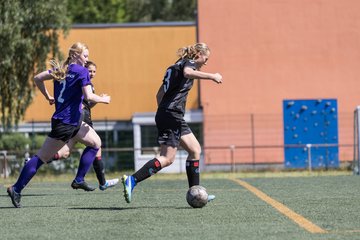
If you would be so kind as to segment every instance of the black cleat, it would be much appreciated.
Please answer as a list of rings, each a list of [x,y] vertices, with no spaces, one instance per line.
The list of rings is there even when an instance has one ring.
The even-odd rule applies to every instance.
[[[74,180],[71,185],[72,188],[75,189],[83,189],[85,191],[95,191],[93,190],[97,189],[87,184],[85,181],[78,183]]]
[[[20,193],[16,193],[13,189],[13,186],[7,188],[7,192],[15,208],[21,208],[21,204],[20,203],[21,199],[21,195]]]

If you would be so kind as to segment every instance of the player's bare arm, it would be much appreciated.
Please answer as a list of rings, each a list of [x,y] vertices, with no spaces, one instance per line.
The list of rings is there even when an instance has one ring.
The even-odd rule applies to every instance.
[[[222,83],[222,76],[218,73],[206,73],[208,72],[197,71],[189,67],[185,67],[183,73],[184,71],[184,77],[191,79],[207,79],[212,80],[217,83]]]
[[[45,97],[49,102],[51,104],[55,103],[54,102],[54,99],[49,93],[44,83],[44,81],[48,80],[52,80],[53,78],[53,76],[47,71],[43,71],[35,76],[34,79],[36,85],[40,91]]]
[[[87,100],[92,102],[101,103],[109,104],[111,100],[111,97],[109,95],[105,94],[103,94],[100,96],[96,94],[94,94],[91,88],[91,85],[87,85],[82,88],[84,97]]]

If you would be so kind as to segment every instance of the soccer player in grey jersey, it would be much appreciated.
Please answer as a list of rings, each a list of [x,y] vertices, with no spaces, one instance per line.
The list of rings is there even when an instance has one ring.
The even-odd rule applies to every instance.
[[[167,69],[161,86],[157,94],[157,98],[158,108],[155,119],[158,132],[158,142],[161,147],[159,156],[149,161],[140,169],[131,176],[123,175],[122,180],[124,188],[124,195],[126,202],[130,203],[132,199],[132,191],[136,185],[174,162],[177,149],[180,146],[188,152],[186,164],[186,169],[189,187],[199,184],[199,162],[201,151],[201,146],[184,119],[185,109],[188,93],[192,87],[194,79],[200,79],[211,80],[218,84],[222,83],[222,76],[218,73],[209,73],[200,71],[201,67],[206,64],[210,55],[210,51],[208,47],[205,43],[198,43],[191,46],[180,48],[178,51],[179,60]],[[215,199],[215,195],[209,195],[209,200]]]

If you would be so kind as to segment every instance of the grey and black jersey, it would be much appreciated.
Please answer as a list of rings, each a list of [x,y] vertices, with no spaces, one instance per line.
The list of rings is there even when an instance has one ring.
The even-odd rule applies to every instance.
[[[195,63],[193,60],[183,59],[173,65],[168,68],[166,72],[164,77],[162,86],[165,93],[159,105],[159,108],[166,109],[178,112],[185,113],[186,102],[189,90],[192,88],[194,80],[192,79],[188,79],[184,77],[183,71],[185,67],[189,67],[196,70]]]
[[[83,99],[83,103],[82,101],[83,107],[83,121],[92,127],[93,125],[92,121],[91,112],[90,102],[87,100]],[[91,83],[92,92],[95,93],[95,90],[93,85]]]
[[[89,110],[87,111],[91,111],[90,108],[90,104],[88,100],[83,99],[82,105],[83,103],[83,108]],[[92,92],[95,93],[95,90],[93,85],[91,83]]]

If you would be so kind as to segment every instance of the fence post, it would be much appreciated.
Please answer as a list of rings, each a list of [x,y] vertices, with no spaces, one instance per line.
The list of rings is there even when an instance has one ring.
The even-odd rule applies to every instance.
[[[252,149],[252,160],[253,168],[255,168],[255,131],[254,118],[254,114],[251,114],[251,133]]]
[[[231,169],[232,167],[232,171],[234,174],[235,170],[235,164],[236,166],[234,156],[235,145],[230,145],[229,148],[230,148],[231,160],[232,165]]]
[[[353,173],[356,175],[360,175],[360,136],[359,132],[360,128],[359,124],[360,118],[359,116],[360,112],[360,106],[357,106],[354,113],[354,154],[354,166]]]
[[[106,116],[105,119],[105,144],[106,148],[109,148],[108,135],[108,120]],[[109,153],[110,152],[106,151],[106,159],[109,159]]]
[[[308,152],[308,168],[310,173],[312,170],[312,165],[311,160],[312,162],[311,155],[311,149],[312,145],[310,144],[306,144],[306,145]]]
[[[3,168],[2,170],[4,175],[4,179],[8,178],[7,177],[7,151],[0,151],[0,155],[1,153],[4,157],[3,159],[4,163]]]
[[[354,111],[354,121],[353,130],[354,134],[353,145],[353,175],[358,175],[359,173],[358,165],[358,161],[357,150],[358,144],[357,140],[358,140],[357,136],[358,132],[357,117],[357,107]]]

